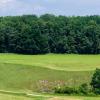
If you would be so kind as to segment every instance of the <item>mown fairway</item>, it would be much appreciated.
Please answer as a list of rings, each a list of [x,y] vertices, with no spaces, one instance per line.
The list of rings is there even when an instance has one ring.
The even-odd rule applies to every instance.
[[[100,55],[66,55],[68,54],[64,55],[58,54],[59,55],[55,54],[39,55],[25,55],[9,54],[0,54],[0,63],[14,64],[27,65],[42,67],[53,69],[59,70],[70,71],[89,71],[97,69],[95,68],[100,68]]]
[[[96,68],[100,68],[100,55],[60,55],[53,54],[41,55],[26,55],[8,54],[0,54],[0,90],[11,91],[18,91],[29,93],[35,92],[39,92],[43,90],[45,88],[51,88],[58,83],[65,83],[69,86],[77,86],[85,82],[89,83],[91,79],[93,73]],[[95,99],[89,98],[85,98],[81,99],[78,100],[93,100]],[[31,98],[27,98],[23,100],[31,100]],[[3,97],[1,93],[0,97],[3,98]],[[5,98],[1,100],[7,100],[5,99]],[[45,83],[47,86],[44,86]],[[6,99],[8,100],[12,100],[11,99]],[[17,99],[12,99],[13,100],[17,100]],[[99,100],[98,98],[95,100]],[[54,100],[56,99],[52,99],[50,100]],[[19,98],[18,100],[21,100]],[[70,99],[73,100],[75,99]],[[34,100],[33,98],[32,100]],[[38,100],[37,98],[36,100]],[[42,100],[41,98],[40,100]],[[69,98],[68,100],[70,100]],[[45,82],[46,80],[46,83]]]
[[[24,96],[18,95],[20,96],[16,95],[8,94],[0,93],[0,100],[44,100],[49,99],[41,96],[37,97],[38,96],[34,97],[36,96],[30,97]]]
[[[0,93],[0,100],[100,100],[100,97],[90,97],[76,96],[55,96],[51,95],[53,96],[48,96],[48,97],[43,95],[39,96],[36,96],[30,97],[18,95],[20,96],[17,95],[11,94]]]

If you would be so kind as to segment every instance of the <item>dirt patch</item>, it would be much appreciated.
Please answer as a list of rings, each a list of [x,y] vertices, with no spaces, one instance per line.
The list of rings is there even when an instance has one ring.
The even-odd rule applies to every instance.
[[[51,100],[81,100],[83,99],[79,99],[69,98],[63,98],[59,97],[55,97],[53,98],[48,99]]]

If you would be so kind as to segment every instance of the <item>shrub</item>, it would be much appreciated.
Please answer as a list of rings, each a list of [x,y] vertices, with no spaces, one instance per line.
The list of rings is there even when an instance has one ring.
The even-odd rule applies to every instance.
[[[96,69],[96,70],[92,78],[91,85],[93,89],[93,92],[96,94],[100,94],[100,69]]]
[[[78,90],[77,89],[72,87],[63,86],[61,87],[57,87],[54,89],[55,93],[68,94],[78,94]]]
[[[90,89],[88,85],[88,84],[85,83],[83,84],[79,87],[79,92],[83,94],[88,95],[90,91]]]
[[[65,87],[63,90],[64,93],[69,94],[76,94],[76,92],[77,92],[75,88],[69,87]]]
[[[62,86],[60,87],[55,87],[54,91],[56,92],[54,93],[67,94],[76,94],[89,95],[91,94],[91,89],[88,84],[85,83],[83,84],[77,88],[73,87]]]

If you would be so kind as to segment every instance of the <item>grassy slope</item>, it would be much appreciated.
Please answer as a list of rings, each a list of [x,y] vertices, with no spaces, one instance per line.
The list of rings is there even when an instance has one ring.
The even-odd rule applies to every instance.
[[[68,96],[61,98],[63,97],[55,97],[48,100],[100,100],[100,97],[77,97],[71,96],[73,97],[66,97]]]
[[[0,93],[0,100],[100,100],[100,97],[89,97],[75,96],[55,96],[51,95],[48,97],[47,97],[43,95],[39,96],[35,96],[31,97],[23,96],[19,95],[18,97],[18,95],[10,94]]]
[[[94,70],[96,68],[100,68],[100,55],[66,55],[68,54],[64,55],[59,55],[61,54],[57,55],[56,54],[40,55],[24,55],[8,54],[0,54],[0,63],[10,63],[17,64],[32,65],[43,67],[54,69],[60,70],[73,71],[82,71],[86,70],[84,71]]]
[[[71,96],[68,96],[64,97],[54,97],[48,100],[100,100],[100,97],[83,97]]]
[[[38,81],[44,80],[48,80],[49,82],[60,81],[66,81],[68,85],[77,85],[84,82],[89,82],[92,72],[84,71],[80,72],[80,71],[75,72],[77,71],[70,72],[72,71],[65,72],[67,71],[53,70],[41,67],[24,65],[10,64],[5,63],[7,64],[2,63],[4,64],[0,64],[0,89],[5,89],[3,90],[7,89],[22,90],[26,91],[31,90],[35,91],[39,88],[41,87],[38,85],[42,85],[38,83],[40,82]]]
[[[41,84],[40,81],[43,80],[47,80],[50,82],[60,81],[63,82],[61,83],[66,82],[67,85],[71,85],[75,86],[85,82],[89,82],[91,78],[93,71],[96,67],[100,67],[100,61],[99,63],[100,57],[100,55],[57,55],[53,54],[43,55],[26,55],[8,54],[0,54],[0,81],[1,79],[0,85],[0,89],[5,90],[5,89],[12,90],[22,90],[27,91],[31,90],[36,91],[41,88]]]
[[[0,100],[47,100],[43,97],[31,97],[21,96],[9,94],[0,93]]]
[[[89,82],[90,80],[94,69],[98,68],[96,67],[100,68],[100,55],[57,55],[53,54],[43,55],[26,55],[8,54],[0,54],[0,90],[4,90],[21,91],[30,92],[31,90],[33,91],[37,91],[40,87],[39,81],[42,80],[47,80],[51,82],[60,81],[64,82],[63,81],[67,83],[67,85],[71,85],[75,86],[85,82]],[[94,100],[92,99],[88,99],[88,98],[85,100]],[[19,98],[18,100],[20,100]],[[98,98],[97,100],[99,100]]]

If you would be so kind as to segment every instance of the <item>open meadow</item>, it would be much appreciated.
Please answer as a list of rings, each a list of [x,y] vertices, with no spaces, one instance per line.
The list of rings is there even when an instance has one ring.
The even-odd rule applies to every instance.
[[[74,54],[69,55],[65,54],[66,55],[56,54],[37,55],[27,55],[9,54],[0,54],[0,90],[7,91],[18,92],[31,93],[38,92],[51,91],[49,90],[54,88],[53,87],[59,84],[65,84],[69,86],[74,86],[76,87],[83,83],[89,83],[93,74],[93,73],[96,68],[100,68],[100,55],[72,55]],[[7,99],[8,100],[48,100],[50,100],[46,98],[35,98],[23,97],[16,97],[11,95],[5,94],[0,94],[0,100],[6,100],[6,98],[15,98],[13,99]],[[59,99],[53,98],[55,99],[49,98],[52,100],[99,100],[100,98],[98,97],[94,99],[94,98],[92,99],[92,97],[79,97],[75,99],[70,99],[70,97],[68,97],[68,99],[65,96],[64,98],[66,99]],[[20,99],[20,98],[24,98],[25,99]],[[73,96],[72,98],[74,98]],[[1,99],[2,98],[4,99]]]
[[[0,93],[0,100],[100,100],[100,97],[91,97],[77,96],[57,96],[49,95],[47,96],[48,95],[44,96],[45,95],[37,96],[33,96],[29,97],[29,96],[18,95],[10,94]]]

